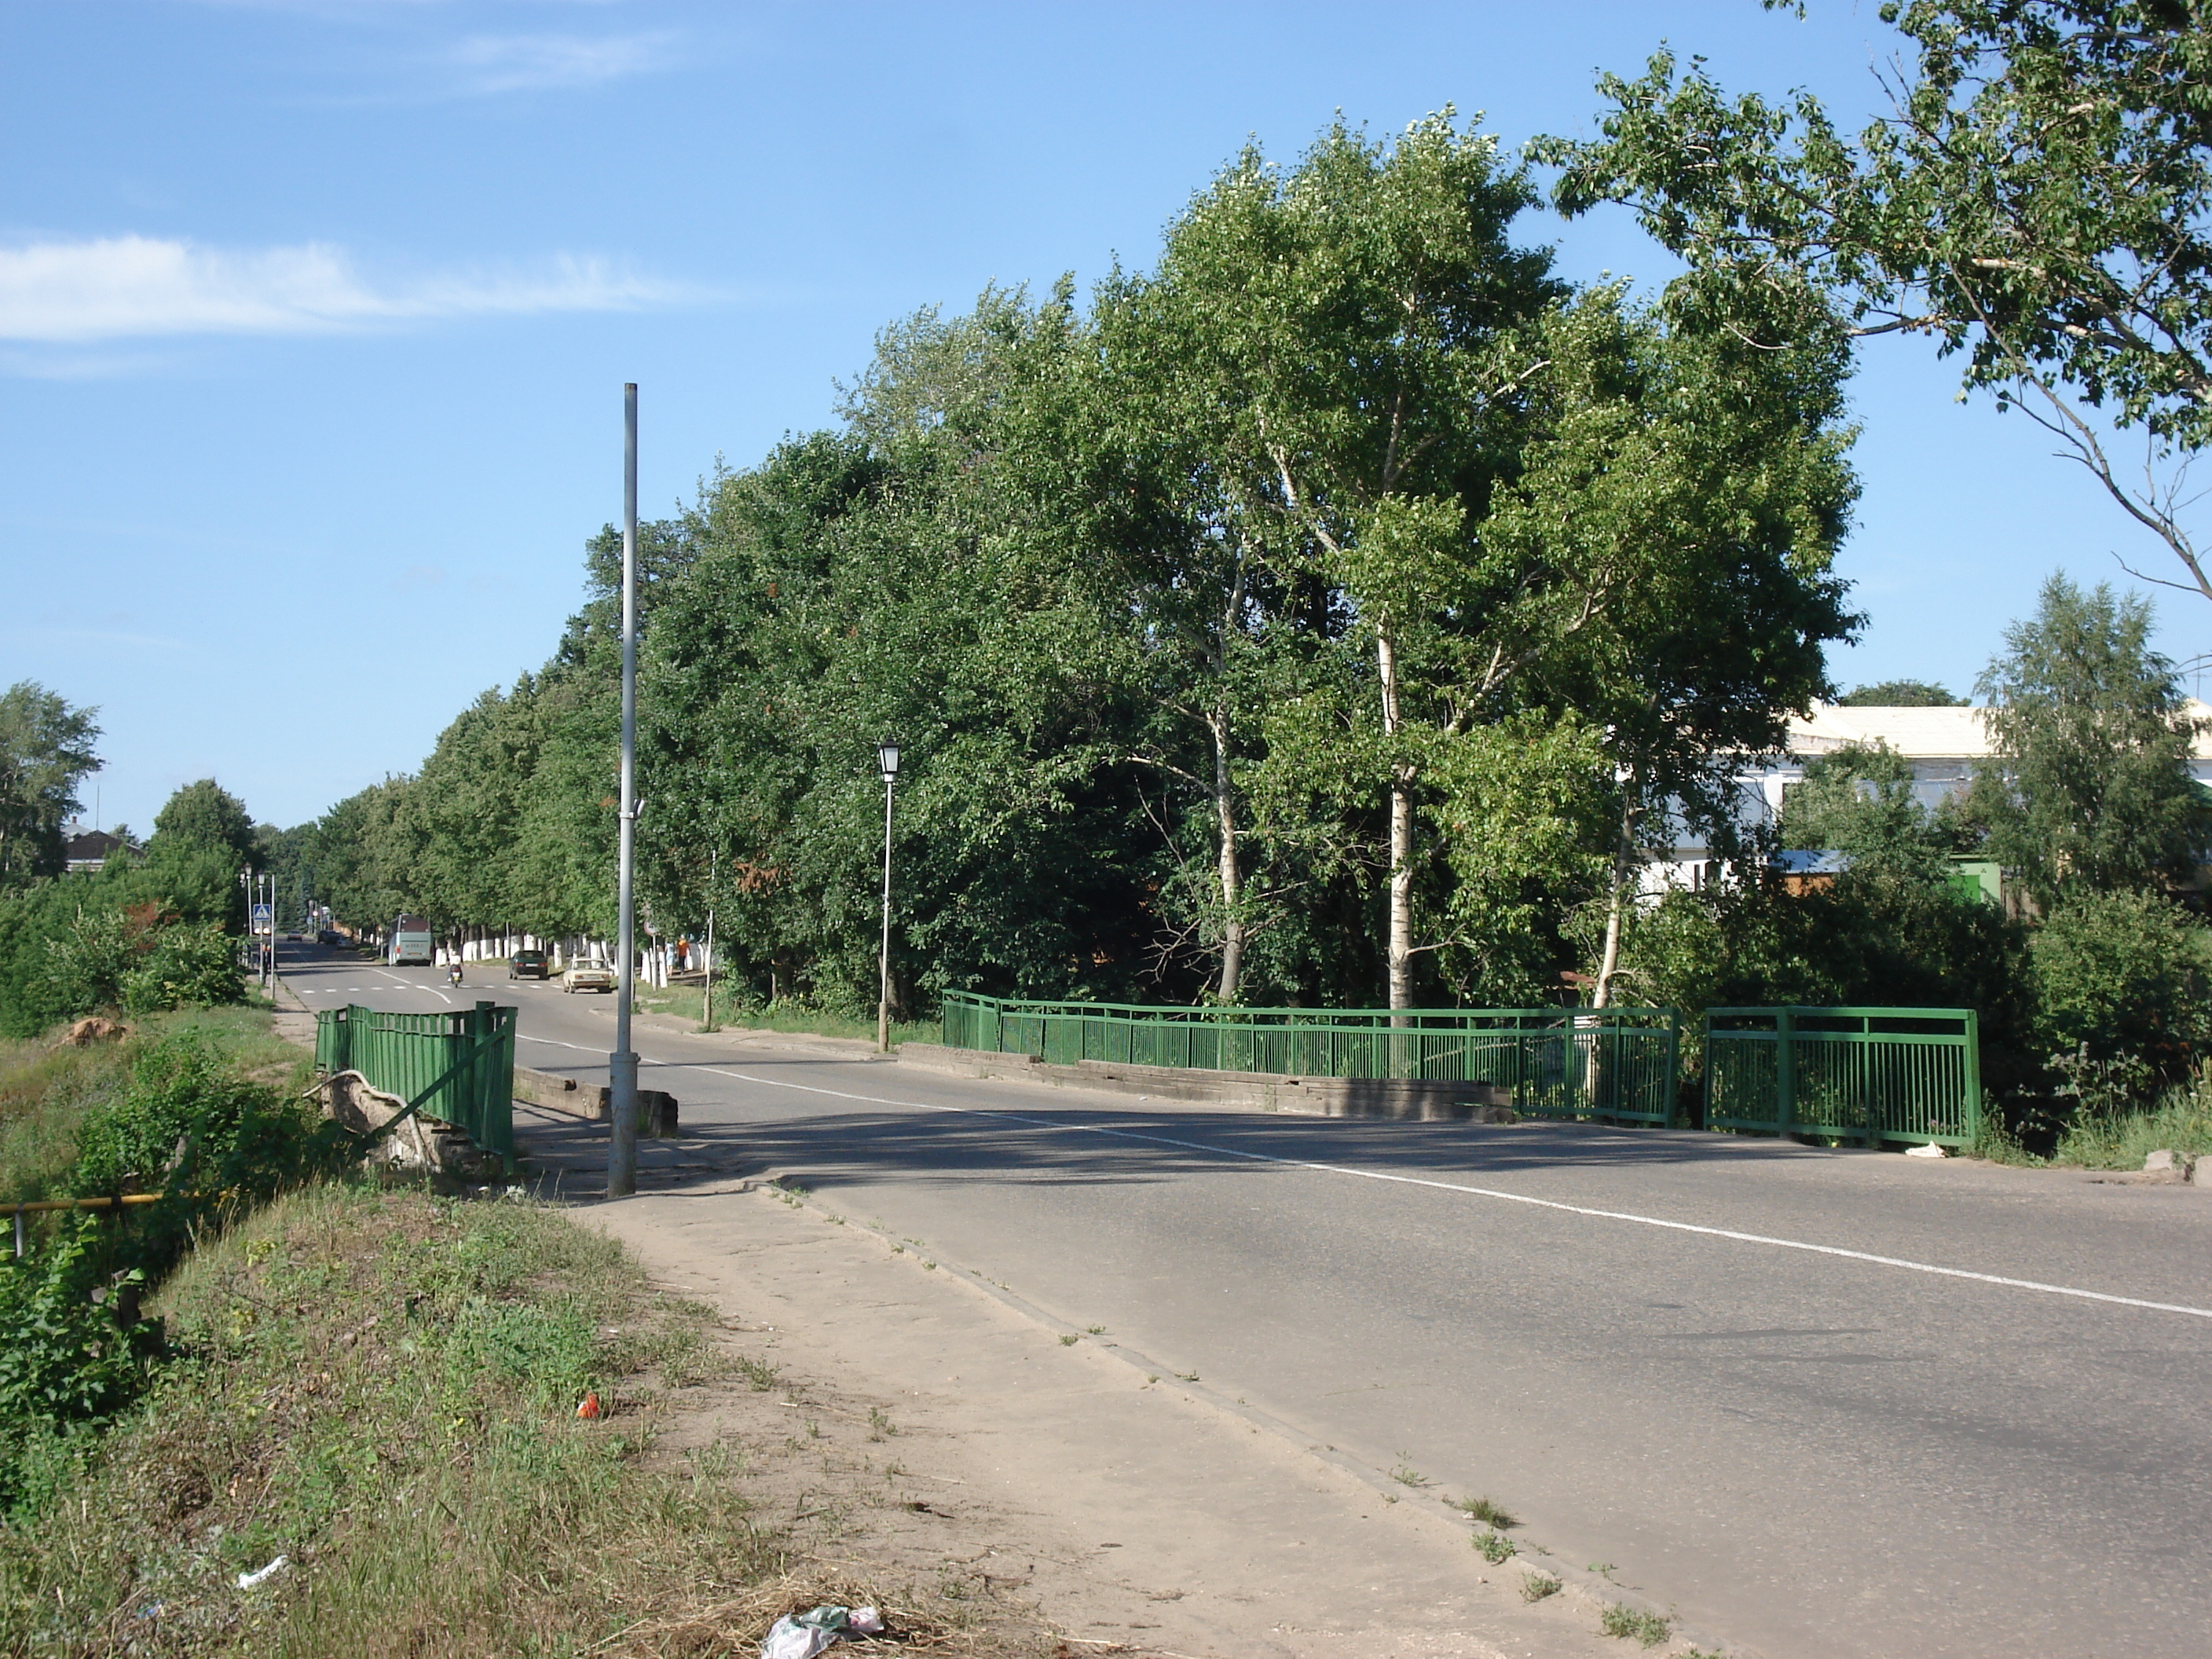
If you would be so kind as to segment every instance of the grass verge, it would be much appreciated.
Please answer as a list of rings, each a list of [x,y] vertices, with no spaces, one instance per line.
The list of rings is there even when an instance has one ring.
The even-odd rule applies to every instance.
[[[2167,1091],[2155,1103],[2136,1109],[2082,1112],[2061,1129],[2048,1158],[2028,1150],[2004,1129],[1993,1113],[1985,1114],[1983,1135],[1973,1149],[1974,1155],[1996,1163],[2032,1167],[2058,1166],[2106,1170],[2141,1170],[2145,1157],[2153,1151],[2168,1150],[2193,1158],[2212,1157],[2212,1075]]]
[[[2057,1164],[2104,1169],[2140,1169],[2147,1153],[2163,1149],[2195,1156],[2212,1155],[2212,1079],[2171,1091],[2154,1107],[2140,1112],[2087,1115],[2070,1125],[2061,1139],[2051,1161]]]
[[[718,1026],[873,1041],[876,1035],[875,1021],[838,1015],[786,1000],[763,1006],[733,1006],[725,994],[718,993],[715,1009]],[[678,983],[664,988],[641,988],[636,1004],[642,1012],[666,1013],[703,1024],[704,998],[702,987]],[[894,1044],[907,1041],[937,1042],[942,1028],[933,1021],[893,1022],[890,1038]]]
[[[775,1615],[840,1595],[889,1605],[913,1652],[951,1641],[956,1621],[896,1588],[799,1579],[793,1540],[747,1500],[744,1451],[720,1443],[678,1458],[653,1450],[667,1394],[725,1371],[710,1310],[653,1292],[616,1245],[549,1207],[514,1201],[464,1203],[414,1192],[322,1184],[288,1194],[188,1258],[149,1307],[165,1320],[174,1358],[149,1395],[66,1471],[51,1500],[0,1529],[0,1651],[59,1654],[447,1655],[726,1654],[750,1651]],[[596,1421],[576,1415],[587,1395],[600,1402]]]
[[[958,1606],[957,1574],[936,1590],[901,1589],[910,1574],[852,1558],[842,1517],[882,1494],[799,1510],[778,1487],[818,1478],[780,1438],[727,1428],[728,1401],[778,1380],[726,1352],[712,1310],[655,1292],[616,1245],[556,1209],[514,1200],[466,1203],[345,1180],[307,1181],[323,1130],[288,1100],[306,1062],[250,1008],[149,1019],[125,1042],[85,1049],[21,1044],[0,1048],[0,1182],[23,1194],[113,1187],[170,1160],[178,1228],[154,1227],[171,1204],[46,1225],[0,1279],[0,1652],[63,1655],[750,1655],[775,1617],[827,1601],[878,1605],[908,1652],[1037,1653],[1022,1610]],[[815,1565],[829,1542],[843,1550],[836,1572]]]

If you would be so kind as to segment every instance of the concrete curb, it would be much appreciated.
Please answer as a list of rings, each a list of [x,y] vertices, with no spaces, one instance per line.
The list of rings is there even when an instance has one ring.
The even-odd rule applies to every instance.
[[[516,1101],[588,1122],[600,1123],[611,1121],[610,1089],[605,1085],[580,1085],[573,1077],[544,1072],[518,1065],[514,1069],[514,1097]],[[639,1132],[647,1139],[674,1139],[678,1133],[678,1101],[666,1091],[640,1088],[638,1094],[642,1115]]]

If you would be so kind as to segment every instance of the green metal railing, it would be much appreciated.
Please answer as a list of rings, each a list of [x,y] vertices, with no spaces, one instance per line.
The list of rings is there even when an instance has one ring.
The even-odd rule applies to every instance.
[[[1974,1011],[1953,1008],[1784,1007],[1708,1009],[1705,1022],[1707,1127],[1831,1136],[1864,1142],[1905,1141],[1964,1146],[1978,1139],[1981,1101],[1978,1021]]]
[[[1085,1060],[1299,1077],[1490,1083],[1508,1090],[1516,1109],[1536,1115],[1601,1116],[1623,1122],[1666,1124],[1673,1114],[1679,1041],[1678,1016],[1666,1009],[1359,1010],[1198,1008],[1078,1002],[1027,1002],[949,992],[943,1002],[943,1039],[949,1047],[1028,1054],[1051,1064],[1072,1065]]]
[[[411,1109],[463,1130],[477,1146],[499,1154],[510,1170],[514,1167],[512,1099],[516,1009],[480,1001],[471,1010],[432,1013],[390,1013],[358,1006],[317,1011],[316,1065],[325,1073],[355,1069],[375,1089],[409,1101]]]

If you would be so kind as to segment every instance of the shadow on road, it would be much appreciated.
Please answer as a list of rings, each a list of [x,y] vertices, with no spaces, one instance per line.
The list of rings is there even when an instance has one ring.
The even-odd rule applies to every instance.
[[[935,1090],[888,1066],[856,1082],[849,1061],[748,1055],[738,1063],[757,1077],[837,1091],[828,1095],[759,1087],[745,1109],[693,1103],[681,1080],[685,1071],[727,1072],[728,1060],[653,1064],[657,1083],[685,1100],[684,1128],[679,1141],[641,1144],[641,1187],[665,1193],[726,1182],[732,1176],[781,1170],[810,1183],[1000,1181],[1062,1185],[1133,1184],[1167,1181],[1191,1172],[1262,1169],[1277,1160],[1350,1165],[1382,1172],[1477,1179],[1566,1169],[1678,1168],[1853,1156],[1792,1142],[1729,1134],[1541,1121],[1510,1126],[1289,1116],[1168,1107],[1115,1107],[1094,1098],[1044,1099],[1017,1085],[994,1104],[939,1105],[921,1097]],[[579,1198],[601,1192],[606,1127],[518,1109],[518,1130],[540,1168],[566,1171],[562,1190]],[[764,1098],[789,1103],[786,1115],[715,1122],[720,1109],[758,1110]],[[912,1093],[912,1108],[837,1098],[839,1093],[896,1099]]]

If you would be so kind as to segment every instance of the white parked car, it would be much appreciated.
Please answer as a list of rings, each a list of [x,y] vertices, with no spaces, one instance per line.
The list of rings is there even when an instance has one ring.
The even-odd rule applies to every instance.
[[[562,974],[562,983],[564,993],[572,994],[580,990],[599,991],[611,993],[617,989],[617,975],[611,964],[601,959],[587,958],[573,961]]]

